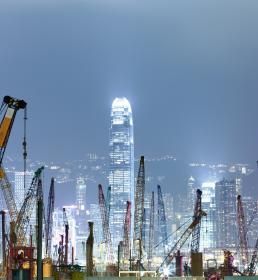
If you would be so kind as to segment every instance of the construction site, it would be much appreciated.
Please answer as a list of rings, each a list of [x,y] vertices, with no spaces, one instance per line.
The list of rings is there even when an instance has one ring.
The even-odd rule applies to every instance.
[[[24,111],[24,126],[26,131],[27,107],[27,102],[8,96],[4,96],[1,108],[0,145],[0,179],[1,189],[5,202],[5,209],[1,209],[1,230],[2,250],[0,279],[12,280],[53,279],[92,279],[112,277],[131,278],[153,278],[166,279],[172,277],[179,277],[199,279],[228,279],[232,277],[256,277],[256,271],[258,259],[258,237],[254,248],[251,253],[247,239],[248,225],[245,216],[245,209],[240,194],[236,198],[238,247],[232,248],[214,249],[216,258],[211,258],[200,251],[200,240],[201,222],[208,216],[202,206],[202,191],[198,188],[195,195],[195,203],[191,219],[186,222],[173,233],[173,241],[167,230],[165,209],[161,186],[157,185],[157,193],[152,192],[150,204],[148,232],[145,228],[146,212],[144,207],[145,185],[145,169],[144,156],[140,157],[135,192],[134,203],[127,201],[123,229],[118,247],[113,246],[110,226],[111,188],[108,186],[106,196],[102,184],[96,185],[96,190],[102,225],[103,239],[100,259],[94,256],[94,223],[85,221],[84,227],[88,227],[88,236],[85,242],[85,266],[77,265],[74,250],[69,243],[69,237],[71,229],[67,216],[66,208],[63,208],[63,232],[60,236],[59,245],[57,249],[57,256],[53,257],[53,246],[52,242],[53,230],[53,213],[55,205],[55,178],[51,179],[47,202],[44,201],[43,188],[43,179],[44,165],[36,170],[19,211],[12,190],[12,185],[8,179],[3,164],[5,153],[16,115],[20,111]],[[26,163],[27,153],[26,136],[24,132],[23,147],[24,173],[25,175],[27,170]],[[159,241],[156,245],[154,218],[158,217],[158,226],[160,230]],[[34,218],[36,223],[33,229],[31,222]],[[185,246],[188,241],[190,246]],[[24,175],[24,186],[26,179]]]

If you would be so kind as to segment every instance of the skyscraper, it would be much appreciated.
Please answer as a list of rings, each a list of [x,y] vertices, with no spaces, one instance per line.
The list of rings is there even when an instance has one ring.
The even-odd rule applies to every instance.
[[[217,247],[220,248],[225,248],[229,249],[231,248],[235,248],[237,240],[237,231],[236,222],[237,224],[236,203],[237,196],[236,187],[236,180],[228,180],[224,179],[221,181],[216,183],[215,192],[216,217],[216,225]]]
[[[110,131],[109,152],[109,184],[111,188],[110,215],[110,228],[113,245],[114,248],[117,248],[118,244],[122,239],[123,227],[126,211],[126,205],[127,201],[131,201],[132,205],[132,222],[131,224],[133,228],[134,198],[134,149],[133,126],[132,110],[129,101],[124,97],[122,98],[115,98],[112,104],[111,113]],[[132,237],[132,229],[131,231],[131,239]]]
[[[201,228],[200,251],[204,251],[206,249],[215,248],[216,246],[215,237],[216,239],[216,233],[215,229],[216,223],[216,217],[215,196],[215,182],[210,181],[202,183],[202,189],[201,187],[202,193],[202,210],[206,212],[207,216],[201,220]]]
[[[78,179],[77,177],[76,190],[76,203],[78,211],[86,211],[86,184],[84,179],[80,177]]]
[[[87,230],[87,227],[85,226],[86,214],[86,184],[84,178],[80,177],[78,177],[76,183],[76,204],[77,208],[76,213],[77,234],[80,235],[85,235]]]

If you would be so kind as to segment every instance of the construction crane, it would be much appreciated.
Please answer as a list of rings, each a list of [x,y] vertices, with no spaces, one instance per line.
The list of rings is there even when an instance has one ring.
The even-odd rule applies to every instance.
[[[200,240],[201,220],[195,227],[192,233],[191,248],[191,252],[193,253],[197,253],[199,252]],[[196,192],[197,195],[195,204],[193,220],[196,220],[197,216],[198,216],[200,211],[201,211],[202,199],[202,192],[198,189]]]
[[[254,276],[256,272],[256,268],[258,261],[258,238],[257,238],[254,250],[252,254],[252,256],[250,264],[248,266],[247,271],[246,269],[245,274],[250,276]],[[254,211],[253,216],[252,215],[251,220],[253,220],[255,215],[257,211],[257,205]],[[249,222],[248,226],[250,226],[251,222]],[[258,159],[257,161],[257,168],[258,166]]]
[[[42,166],[35,172],[31,185],[27,193],[21,208],[18,214],[18,216],[15,225],[15,232],[17,239],[18,244],[21,245],[26,245],[26,235],[29,223],[30,218],[34,207],[35,207],[36,203],[36,199],[38,194],[38,187],[40,184],[40,178],[44,167]]]
[[[103,230],[104,240],[106,246],[107,252],[107,261],[109,264],[113,264],[114,260],[113,253],[111,238],[111,236],[109,226],[109,221],[107,213],[106,204],[104,195],[103,191],[102,186],[100,183],[98,186],[98,195],[100,211],[102,223]]]
[[[135,191],[135,197],[134,226],[134,247],[138,260],[140,255],[142,239],[142,235],[144,212],[144,201],[145,181],[145,173],[144,160],[144,156],[141,156],[139,165],[139,169],[138,173],[136,186]]]
[[[4,96],[2,104],[0,108],[0,114],[4,113],[3,119],[2,119],[0,127],[0,185],[3,193],[7,208],[9,212],[11,221],[14,222],[17,220],[18,213],[17,209],[11,188],[11,185],[5,173],[2,163],[4,155],[6,149],[10,134],[14,121],[16,114],[19,109],[25,109],[27,104],[24,100],[15,99],[9,96]]]
[[[250,276],[254,276],[256,272],[256,268],[258,261],[258,238],[257,238],[254,250],[252,256],[251,261],[246,271],[245,270],[245,274]]]
[[[63,221],[65,229],[65,246],[64,263],[66,265],[68,265],[68,249],[69,233],[69,224],[66,212],[66,210],[67,209],[63,208]]]
[[[45,232],[46,251],[46,255],[47,257],[51,257],[52,241],[52,237],[53,219],[54,203],[55,199],[54,182],[54,178],[51,178],[51,182],[48,199],[47,216],[46,226],[45,228],[46,234]]]
[[[237,198],[237,216],[238,232],[240,244],[241,260],[244,267],[249,263],[248,248],[247,231],[245,218],[242,200],[241,195],[238,195]]]
[[[194,218],[190,225],[186,229],[178,240],[170,250],[166,257],[164,259],[157,271],[158,272],[160,273],[162,269],[170,264],[174,258],[177,252],[180,250],[187,240],[191,235],[196,227],[201,221],[201,219],[203,216],[207,216],[207,214],[200,208],[196,216],[194,216]],[[201,192],[198,188],[197,193]]]
[[[150,209],[150,216],[149,233],[149,238],[148,255],[148,261],[149,271],[151,266],[153,256],[154,238],[154,192],[152,192],[151,202]]]
[[[163,197],[160,184],[157,186],[158,202],[158,224],[159,230],[161,234],[161,238],[164,249],[164,253],[166,254],[167,246],[168,246],[167,239],[167,227],[166,220],[165,209],[164,204]]]
[[[107,190],[107,194],[106,205],[107,212],[108,222],[109,223],[110,208],[111,196],[111,186],[109,186]]]
[[[143,216],[143,220],[142,235],[142,245],[145,250],[146,244],[146,227],[147,229],[146,225],[147,227],[146,222],[146,208],[144,208]]]
[[[124,260],[129,260],[130,258],[130,238],[131,220],[131,202],[129,201],[127,201],[126,215],[125,217],[124,228],[123,245],[123,256]]]

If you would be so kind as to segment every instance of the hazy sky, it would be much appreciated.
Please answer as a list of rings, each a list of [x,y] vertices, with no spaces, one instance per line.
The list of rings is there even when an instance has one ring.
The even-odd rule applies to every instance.
[[[30,0],[0,0],[0,96],[10,95],[25,99],[28,103],[28,142],[29,154],[32,158],[60,160],[78,158],[89,152],[108,155],[108,135],[110,107],[114,96],[125,96],[130,100],[134,113],[136,155],[143,154],[149,156],[169,153],[186,160],[233,161],[243,161],[255,162],[258,156],[258,0],[193,0],[189,1],[179,0],[158,1],[146,0]],[[22,114],[18,115],[7,152],[14,153],[21,153],[21,140]]]

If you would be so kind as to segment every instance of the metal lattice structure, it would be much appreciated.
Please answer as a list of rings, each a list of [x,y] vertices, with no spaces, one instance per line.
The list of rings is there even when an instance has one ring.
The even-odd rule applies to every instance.
[[[145,250],[146,246],[146,229],[147,231],[146,222],[146,210],[144,207],[143,216],[143,220],[142,235],[142,246]]]
[[[201,208],[200,209],[197,214],[194,218],[190,225],[186,229],[178,240],[170,250],[166,257],[165,257],[158,270],[156,271],[158,272],[162,271],[161,270],[164,266],[168,266],[171,263],[175,256],[177,251],[180,250],[185,243],[191,235],[197,226],[200,224],[202,217],[207,215]],[[199,190],[197,190],[197,192],[202,192]]]
[[[31,186],[27,192],[25,199],[21,208],[18,214],[17,220],[15,226],[15,231],[17,239],[17,243],[20,245],[26,245],[26,235],[28,228],[33,209],[34,209],[36,204],[38,192],[38,187],[40,187],[41,183],[40,177],[44,168],[43,166],[36,171],[34,176],[32,180]]]
[[[195,227],[192,233],[191,250],[192,253],[196,253],[199,252],[200,240],[201,220]],[[201,210],[202,197],[202,193],[201,190],[198,189],[196,192],[197,198],[196,196],[196,201],[194,211],[194,215],[193,220],[196,220]]]
[[[250,276],[254,276],[256,271],[256,267],[258,262],[258,238],[257,238],[254,250],[252,256],[251,261],[246,272],[246,274]]]
[[[107,192],[106,206],[107,212],[108,222],[109,224],[110,209],[111,195],[111,186],[109,186]]]
[[[237,200],[237,215],[238,233],[240,243],[241,261],[243,266],[245,266],[249,263],[248,248],[247,231],[245,218],[242,200],[241,197],[241,195],[238,195]]]
[[[162,244],[164,248],[164,252],[166,253],[166,249],[168,244],[167,241],[167,225],[166,220],[165,209],[164,204],[163,197],[160,184],[157,186],[158,202],[158,225],[162,242]]]
[[[51,182],[48,199],[47,215],[46,228],[45,226],[46,234],[45,232],[46,244],[46,256],[51,257],[52,241],[52,237],[53,219],[54,203],[55,199],[54,182],[54,178],[51,178]]]
[[[9,96],[4,96],[2,104],[0,108],[0,114],[4,113],[0,126],[0,185],[3,192],[4,197],[8,211],[10,216],[11,222],[16,222],[18,216],[18,212],[11,188],[11,185],[5,173],[2,163],[4,155],[6,149],[10,134],[15,118],[16,114],[19,109],[26,109],[27,105],[25,101],[13,98]]]
[[[151,264],[153,255],[154,239],[154,192],[152,192],[151,202],[150,211],[150,217],[149,234],[149,240],[148,251],[149,269],[150,269]]]
[[[109,221],[107,213],[106,204],[104,195],[102,187],[103,186],[99,184],[98,187],[98,194],[100,211],[102,222],[103,233],[104,241],[106,245],[107,255],[107,262],[111,265],[114,261],[112,246],[110,230],[109,225]]]
[[[63,208],[63,221],[65,229],[65,247],[64,260],[64,264],[67,265],[68,265],[68,248],[69,232],[69,224],[67,216],[66,210],[67,209]]]
[[[131,202],[129,201],[127,201],[126,216],[125,215],[124,229],[123,246],[123,256],[124,260],[129,260],[130,256],[130,238],[131,220]]]
[[[144,205],[144,201],[145,181],[145,173],[144,160],[144,156],[141,156],[140,161],[138,174],[135,192],[135,202],[134,223],[134,241],[142,241],[142,231],[143,225]]]

